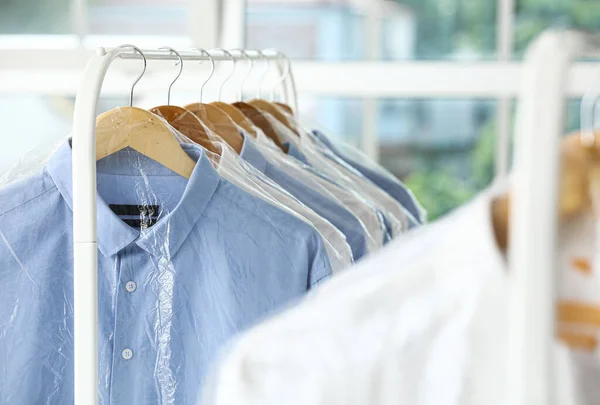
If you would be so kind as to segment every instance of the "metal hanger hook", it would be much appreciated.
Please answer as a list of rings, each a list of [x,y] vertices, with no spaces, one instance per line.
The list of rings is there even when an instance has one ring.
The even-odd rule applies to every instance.
[[[170,84],[168,88],[167,103],[167,105],[170,105],[171,93],[172,88],[175,83],[180,77],[182,73],[183,69],[183,61],[181,56],[177,51],[170,47],[162,47],[158,49],[161,50],[167,50],[171,53],[175,54],[178,58],[178,62],[176,62],[175,66],[179,65],[180,67],[177,75],[174,79]]]
[[[221,100],[222,92],[225,85],[234,75],[235,73],[237,62],[235,58],[231,53],[226,50],[222,48],[214,48],[209,51],[218,51],[229,57],[233,63],[232,69],[228,75],[221,84],[219,88],[218,95],[218,100]]]
[[[243,101],[244,89],[244,87],[250,76],[254,67],[254,60],[249,56],[245,50],[241,49],[232,49],[231,52],[239,52],[249,63],[249,68],[247,72],[240,85],[240,89],[239,96],[240,101]]]
[[[200,91],[200,103],[202,103],[203,99],[203,94],[204,88],[206,85],[212,78],[215,72],[215,62],[213,58],[210,54],[210,53],[203,49],[199,48],[192,48],[191,51],[197,51],[201,53],[202,55],[206,55],[209,59],[211,63],[211,71],[207,79],[203,83],[201,86]]]
[[[276,89],[284,83],[290,77],[291,69],[291,61],[283,53],[276,49],[270,48],[262,51],[265,52],[274,52],[279,60],[283,60],[285,63],[283,72],[280,78],[276,81],[271,90],[270,97],[270,101],[275,101],[275,95]]]
[[[257,92],[257,98],[261,99],[262,93],[262,85],[268,75],[270,67],[270,61],[268,57],[261,51],[257,50],[258,55],[265,61],[265,68],[259,80]]]
[[[134,88],[144,75],[146,71],[147,65],[147,60],[144,54],[141,50],[141,49],[134,45],[129,44],[125,44],[118,47],[120,49],[130,48],[139,53],[141,56],[143,60],[143,70],[133,83],[130,90],[130,99],[129,106],[132,107],[133,105],[133,100]]]

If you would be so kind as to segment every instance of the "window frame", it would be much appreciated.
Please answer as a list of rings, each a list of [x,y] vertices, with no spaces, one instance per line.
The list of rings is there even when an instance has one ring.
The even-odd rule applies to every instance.
[[[495,60],[482,62],[420,61],[388,62],[380,60],[383,39],[381,17],[384,0],[370,0],[366,9],[366,28],[367,59],[363,61],[333,62],[314,60],[292,62],[298,93],[319,96],[361,98],[364,102],[361,148],[376,161],[379,155],[378,130],[378,100],[388,98],[445,98],[494,99],[498,101],[497,116],[496,173],[501,176],[508,174],[512,125],[511,108],[513,99],[518,97],[522,64],[513,61],[515,5],[514,0],[497,0],[497,50]],[[43,36],[15,35],[0,35],[0,92],[75,95],[79,76],[94,47],[101,44],[134,43],[149,47],[166,44],[182,49],[201,44],[207,49],[219,44],[226,48],[243,48],[244,44],[247,0],[222,0],[188,1],[189,12],[188,37],[124,37],[89,35],[87,0],[72,0],[71,5],[73,35]],[[580,97],[595,80],[598,64],[582,63],[575,67],[567,88],[569,96]],[[113,87],[104,90],[114,94],[125,93],[128,87],[123,80],[123,88],[118,80]],[[152,83],[147,83],[137,91],[153,90]]]

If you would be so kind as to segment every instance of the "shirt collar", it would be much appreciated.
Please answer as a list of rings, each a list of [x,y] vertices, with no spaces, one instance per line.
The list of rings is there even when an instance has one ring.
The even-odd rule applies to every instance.
[[[242,149],[240,153],[240,157],[249,163],[258,170],[263,173],[265,173],[267,165],[267,161],[258,148],[250,138],[247,134],[244,134],[244,143]]]
[[[310,134],[312,135],[313,139],[315,139],[319,141],[336,153],[336,149],[332,142],[321,132],[318,130],[313,130]]]
[[[161,219],[153,226],[141,232],[125,224],[109,207],[99,194],[97,197],[98,239],[99,248],[103,255],[108,257],[117,253],[134,242],[151,253],[156,253],[170,257],[177,252],[195,225],[214,194],[220,181],[219,176],[199,146],[186,144],[181,146],[197,163],[184,191],[181,199],[175,208]],[[51,158],[46,169],[53,180],[66,203],[72,210],[72,150],[69,142],[65,142]],[[104,172],[102,166],[110,168],[113,173],[116,168],[132,171],[129,175],[140,175],[139,170],[128,164],[118,164],[119,160],[123,161],[123,156],[118,152],[98,162],[98,172]],[[168,169],[161,166],[156,162],[152,165],[146,165],[154,172],[155,165],[162,174],[171,173]],[[128,174],[120,172],[114,174]]]
[[[305,154],[295,145],[294,144],[289,142],[285,142],[284,145],[287,149],[288,150],[287,154],[295,158],[303,163],[307,165],[309,165],[309,163],[307,159]]]

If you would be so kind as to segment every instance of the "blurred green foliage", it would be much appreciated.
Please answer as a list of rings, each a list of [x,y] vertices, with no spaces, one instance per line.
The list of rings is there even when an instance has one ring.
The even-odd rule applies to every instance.
[[[418,59],[438,59],[453,58],[471,54],[483,59],[496,57],[496,28],[497,12],[495,0],[394,0],[413,9],[417,20],[416,55]],[[406,182],[428,211],[430,220],[434,220],[467,201],[492,182],[494,175],[495,133],[496,133],[494,120],[482,127],[469,159],[470,176],[463,178],[440,166],[440,162],[432,159],[421,164],[422,169],[408,178]],[[600,0],[515,0],[515,55],[520,58],[528,45],[538,34],[551,27],[574,28],[596,30],[600,29]],[[579,103],[575,101],[569,104],[567,113],[566,132],[579,128]]]
[[[490,122],[483,129],[475,145],[470,161],[472,177],[468,179],[461,179],[451,172],[435,166],[435,162],[425,163],[425,167],[431,168],[413,174],[405,182],[428,212],[428,217],[430,221],[437,219],[457,207],[468,201],[480,191],[487,187],[493,181],[495,168],[495,139],[496,129],[494,123]]]
[[[411,8],[417,20],[416,51],[418,59],[442,59],[463,54],[468,51],[482,58],[496,58],[496,36],[497,0],[393,0]],[[515,55],[521,55],[533,38],[545,29],[552,27],[565,27],[585,29],[600,29],[600,0],[515,0]]]

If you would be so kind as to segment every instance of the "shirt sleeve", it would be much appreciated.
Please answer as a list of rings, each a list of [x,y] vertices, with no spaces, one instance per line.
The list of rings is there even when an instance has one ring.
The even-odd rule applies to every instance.
[[[309,246],[309,259],[310,267],[308,275],[308,290],[330,278],[333,273],[331,264],[326,251],[325,243],[320,235],[315,232],[311,238],[311,246]]]

